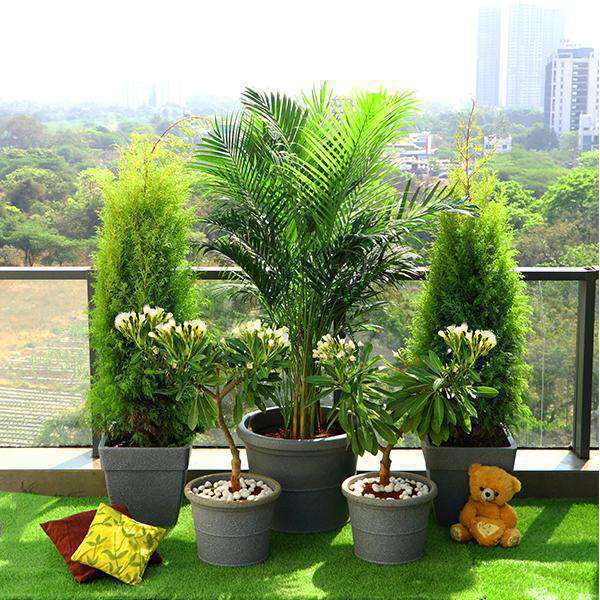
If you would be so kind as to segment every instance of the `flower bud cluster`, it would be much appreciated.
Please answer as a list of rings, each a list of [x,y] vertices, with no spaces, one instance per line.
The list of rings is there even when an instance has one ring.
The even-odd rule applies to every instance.
[[[330,333],[321,338],[313,352],[313,358],[324,364],[332,364],[338,362],[356,362],[359,348],[363,345],[360,341],[356,343],[349,338],[337,337],[333,337]]]
[[[201,341],[205,336],[207,329],[206,323],[198,319],[191,320],[178,324],[170,313],[159,307],[152,307],[145,305],[140,313],[133,311],[120,313],[116,317],[114,323],[116,329],[123,335],[140,345],[144,334],[151,340],[158,341],[165,343],[170,342],[176,337],[186,344],[191,344]]]
[[[457,355],[463,343],[467,346],[471,353],[477,356],[485,356],[496,346],[497,342],[496,337],[492,331],[486,330],[470,330],[467,324],[463,323],[461,326],[449,325],[446,329],[438,331],[438,334]]]
[[[257,337],[270,351],[277,351],[289,347],[289,333],[287,327],[275,328],[263,324],[260,319],[257,319],[246,322],[236,327],[232,330],[232,335],[244,341],[248,342]]]

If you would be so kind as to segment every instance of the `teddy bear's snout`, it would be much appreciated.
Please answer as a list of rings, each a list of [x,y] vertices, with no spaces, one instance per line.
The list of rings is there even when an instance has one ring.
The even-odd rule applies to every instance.
[[[487,502],[493,501],[496,495],[496,493],[490,488],[486,488],[482,489],[481,494],[482,501]]]

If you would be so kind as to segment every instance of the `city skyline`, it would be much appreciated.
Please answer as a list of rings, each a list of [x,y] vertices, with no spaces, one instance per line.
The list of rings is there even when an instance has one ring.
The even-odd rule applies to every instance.
[[[24,1],[4,6],[5,22],[29,22],[29,42],[18,27],[8,27],[0,40],[1,55],[12,57],[3,67],[0,101],[28,100],[43,103],[74,103],[91,100],[101,103],[123,103],[123,85],[138,82],[181,86],[183,98],[196,94],[234,98],[245,85],[297,93],[322,80],[331,81],[337,93],[344,94],[356,88],[412,89],[424,101],[460,104],[475,96],[478,10],[488,2],[426,2],[413,5],[376,1],[365,14],[358,3],[340,2],[323,3],[307,0],[298,11],[298,5],[282,5],[270,0],[263,0],[251,7],[238,0],[222,5],[195,6],[184,2],[171,3],[167,12],[161,3],[133,1],[125,4],[110,0],[100,5],[78,5],[61,0],[51,3]],[[597,46],[595,25],[600,19],[600,8],[590,0],[573,3],[548,0],[542,4],[563,7],[566,11],[565,35],[580,43]],[[509,6],[512,2],[497,2],[493,5]]]

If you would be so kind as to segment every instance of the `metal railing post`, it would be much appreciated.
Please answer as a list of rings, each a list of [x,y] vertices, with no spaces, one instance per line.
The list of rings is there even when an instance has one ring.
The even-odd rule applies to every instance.
[[[595,326],[596,279],[591,277],[579,281],[579,290],[578,313],[576,347],[576,374],[574,408],[574,423],[572,448],[579,458],[588,459],[590,455],[593,369]]]
[[[90,269],[87,274],[86,280],[87,298],[88,328],[89,359],[90,381],[90,388],[94,379],[96,359],[96,353],[92,344],[91,333],[91,325],[92,311],[94,307],[94,274],[92,269]],[[99,458],[98,445],[100,440],[100,436],[98,432],[94,430],[93,423],[92,419],[92,458]]]

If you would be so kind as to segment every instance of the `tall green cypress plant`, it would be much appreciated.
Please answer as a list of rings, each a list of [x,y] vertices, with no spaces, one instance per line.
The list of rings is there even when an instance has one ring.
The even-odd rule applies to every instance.
[[[118,313],[131,310],[140,311],[144,305],[159,306],[172,313],[177,321],[192,318],[195,313],[195,294],[193,278],[186,262],[191,226],[191,214],[184,206],[189,194],[190,179],[181,154],[172,151],[166,143],[154,145],[148,137],[133,135],[130,147],[121,151],[117,178],[104,187],[105,204],[101,214],[102,225],[95,265],[97,273],[94,298],[95,306],[92,316],[92,345],[96,352],[96,372],[90,395],[92,416],[96,428],[110,432],[111,441],[138,446],[167,446],[187,443],[194,433],[186,424],[187,411],[175,402],[162,398],[143,388],[142,366],[136,363],[129,348],[121,342],[114,327],[114,319]]]
[[[492,330],[497,338],[497,346],[486,359],[481,372],[482,384],[499,390],[497,397],[473,399],[478,415],[474,422],[470,441],[462,440],[458,429],[451,443],[502,445],[502,427],[517,429],[529,414],[525,399],[528,371],[525,358],[530,309],[521,276],[516,272],[515,251],[512,245],[513,238],[502,196],[494,196],[495,178],[485,167],[485,158],[480,158],[480,140],[473,111],[458,133],[457,149],[459,165],[450,177],[457,193],[468,196],[477,208],[476,215],[446,214],[441,216],[439,232],[432,247],[429,270],[413,326],[409,349],[414,357],[426,354],[431,349],[440,352],[445,350],[443,341],[436,332],[452,324],[467,323],[471,329]]]

